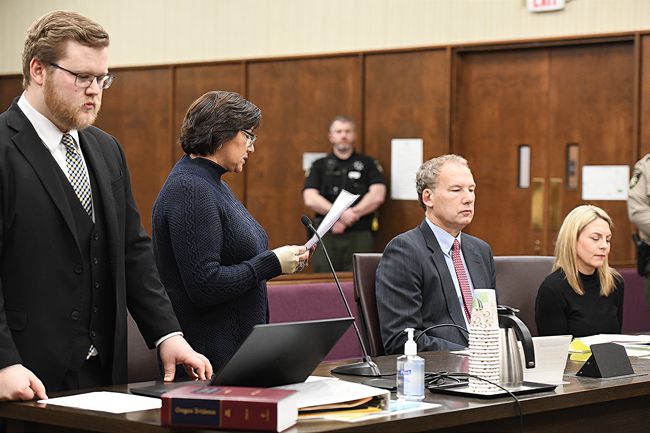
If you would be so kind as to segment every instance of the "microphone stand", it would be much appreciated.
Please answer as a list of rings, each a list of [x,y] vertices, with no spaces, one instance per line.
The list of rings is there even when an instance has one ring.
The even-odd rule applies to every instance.
[[[363,355],[362,361],[337,367],[331,370],[331,373],[348,375],[377,377],[381,376],[378,366],[373,362],[368,354],[359,330],[354,320],[352,324],[361,347]],[[311,221],[307,216],[303,215],[301,222],[312,232],[316,235],[321,245],[337,287],[349,317],[354,318],[341,286],[334,268],[321,237],[313,225]]]

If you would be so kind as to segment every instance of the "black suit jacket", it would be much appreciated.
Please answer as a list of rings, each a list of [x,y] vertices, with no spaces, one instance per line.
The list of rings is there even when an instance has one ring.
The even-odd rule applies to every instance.
[[[418,227],[397,236],[387,245],[378,266],[376,277],[376,297],[382,337],[385,350],[389,354],[402,353],[407,336],[403,332],[405,328],[413,328],[417,331],[433,325],[442,324],[453,324],[466,328],[461,306],[444,255],[431,229],[425,219]],[[495,289],[496,273],[491,249],[487,243],[475,237],[461,233],[461,248],[474,289]],[[454,327],[443,327],[430,331],[418,340],[418,351],[445,350],[455,350],[467,347],[468,341],[466,334]]]
[[[71,210],[64,196],[65,192],[58,166],[30,123],[15,102],[0,117],[0,368],[20,362],[34,372],[50,389],[57,387],[72,363],[69,352],[74,337],[72,313],[79,301],[79,290],[91,290],[82,286],[80,275],[81,251]],[[123,151],[115,138],[92,126],[79,132],[80,141],[87,163],[95,175],[99,192],[105,213],[110,272],[116,308],[112,377],[115,384],[127,381],[127,307],[131,312],[148,344],[152,349],[157,339],[180,328],[155,268],[150,239],[142,227],[132,194],[129,175]]]

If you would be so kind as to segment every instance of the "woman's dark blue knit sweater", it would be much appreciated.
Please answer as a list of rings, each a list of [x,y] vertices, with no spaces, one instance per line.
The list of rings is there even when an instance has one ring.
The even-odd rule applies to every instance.
[[[268,249],[268,236],[221,178],[226,170],[210,160],[185,156],[173,168],[154,203],[152,220],[154,253],[161,279],[169,295],[185,337],[195,350],[207,356],[215,370],[224,365],[251,331],[253,325],[268,322],[266,280],[281,274],[281,266],[275,254]]]

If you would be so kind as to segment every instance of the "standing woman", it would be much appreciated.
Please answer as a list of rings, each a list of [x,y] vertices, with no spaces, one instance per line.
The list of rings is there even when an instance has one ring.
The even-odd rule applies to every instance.
[[[211,91],[198,98],[187,111],[182,125],[179,142],[185,154],[174,166],[156,200],[153,209],[153,243],[157,266],[185,336],[194,349],[207,355],[215,369],[222,367],[231,357],[255,325],[268,322],[267,279],[301,270],[306,264],[309,255],[304,246],[285,246],[269,251],[267,233],[255,220],[222,179],[226,172],[240,173],[254,147],[256,137],[252,131],[260,124],[261,110],[235,92]]]
[[[623,313],[624,282],[619,273],[608,265],[608,255],[610,251],[612,220],[605,211],[593,205],[583,205],[572,210],[565,219],[559,231],[555,249],[555,260],[552,273],[544,280],[539,289],[536,301],[536,323],[540,335],[557,335],[568,334],[578,337],[602,333],[617,334],[621,333]]]

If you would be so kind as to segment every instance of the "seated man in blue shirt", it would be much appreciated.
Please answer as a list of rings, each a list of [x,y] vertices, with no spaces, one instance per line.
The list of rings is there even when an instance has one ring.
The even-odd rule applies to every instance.
[[[466,160],[458,155],[444,155],[425,162],[418,170],[416,177],[416,186],[420,204],[425,210],[425,219],[419,226],[397,236],[387,246],[377,269],[376,284],[376,297],[383,344],[387,354],[402,353],[406,337],[403,332],[406,327],[421,331],[430,326],[452,324],[430,330],[418,340],[418,351],[463,349],[468,346],[467,334],[456,326],[467,329],[470,320],[473,289],[495,289],[495,268],[491,248],[485,241],[460,232],[473,220],[476,185]]]

